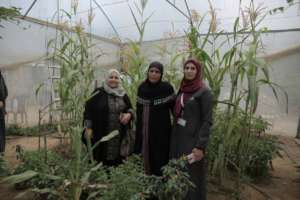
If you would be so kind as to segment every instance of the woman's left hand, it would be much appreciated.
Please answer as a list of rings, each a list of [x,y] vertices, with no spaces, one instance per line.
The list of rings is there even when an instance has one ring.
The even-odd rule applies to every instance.
[[[203,150],[196,148],[195,147],[192,151],[195,161],[199,161],[203,159],[204,155],[204,154]]]
[[[128,124],[131,118],[131,114],[129,113],[121,113],[120,118],[120,120],[121,124],[125,125]]]

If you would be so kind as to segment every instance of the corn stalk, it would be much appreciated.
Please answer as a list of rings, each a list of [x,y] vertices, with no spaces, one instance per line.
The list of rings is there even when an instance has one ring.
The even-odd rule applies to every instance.
[[[146,59],[142,52],[141,47],[144,36],[145,30],[147,23],[151,16],[151,15],[144,19],[144,12],[146,8],[148,0],[139,0],[139,4],[135,3],[135,7],[138,12],[139,16],[138,18],[134,13],[134,9],[129,6],[134,21],[139,33],[139,38],[138,42],[133,41],[129,41],[128,45],[124,46],[122,50],[123,63],[124,76],[123,81],[123,85],[131,101],[132,102],[136,102],[136,96],[138,87],[144,79],[146,72],[147,68]]]
[[[70,139],[71,151],[74,156],[72,159],[70,166],[70,171],[67,178],[70,182],[70,190],[69,198],[76,200],[79,200],[81,195],[84,182],[82,179],[85,173],[83,166],[88,164],[88,160],[81,159],[88,153],[83,151],[81,139],[84,103],[90,96],[92,87],[91,86],[94,80],[94,62],[99,56],[91,57],[90,51],[94,45],[90,43],[90,40],[83,31],[83,29],[80,24],[72,28],[73,32],[68,32],[62,31],[59,36],[59,40],[60,45],[56,45],[54,40],[50,41],[48,45],[54,52],[52,58],[60,67],[60,79],[55,83],[54,88],[59,94],[60,100],[60,104],[59,108],[60,112],[60,119],[59,123],[62,128],[63,133],[67,135]],[[76,12],[76,6],[73,6],[74,12]],[[65,194],[61,194],[63,199]],[[87,152],[91,154],[91,150]],[[92,159],[92,155],[88,156]]]

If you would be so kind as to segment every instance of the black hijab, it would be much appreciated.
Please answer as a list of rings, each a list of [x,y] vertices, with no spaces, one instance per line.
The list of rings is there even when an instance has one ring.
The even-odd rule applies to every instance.
[[[150,64],[148,69],[147,72],[147,78],[139,87],[138,93],[138,97],[139,97],[145,100],[151,100],[163,98],[168,96],[172,94],[173,91],[170,91],[170,84],[166,82],[162,81],[163,73],[163,65],[159,62],[155,61]],[[155,68],[159,70],[161,74],[160,80],[158,82],[154,83],[150,82],[148,75],[151,68]]]

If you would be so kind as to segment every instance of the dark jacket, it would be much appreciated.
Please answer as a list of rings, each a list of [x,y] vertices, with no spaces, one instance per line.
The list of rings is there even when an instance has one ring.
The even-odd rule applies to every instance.
[[[212,124],[212,95],[209,89],[203,88],[194,94],[185,104],[182,117],[186,122],[185,126],[180,125],[174,122],[171,138],[171,143],[170,158],[178,158],[183,155],[187,155],[191,153],[193,148],[203,149],[204,153],[207,145],[210,133],[210,128]],[[205,159],[202,160],[189,165],[188,166],[188,171],[192,181],[196,186],[196,188],[190,190],[186,199],[193,200],[204,200],[206,195],[205,188],[206,183],[205,182],[206,172]]]
[[[0,118],[4,118],[5,111],[5,101],[8,95],[8,93],[4,78],[3,77],[1,71],[0,72],[0,101],[2,101],[4,105],[4,106],[1,110],[0,108]]]
[[[106,93],[103,88],[98,88],[92,93],[92,97],[86,102],[85,107],[84,116],[84,120],[90,120],[92,124],[91,128],[93,131],[93,137],[91,142],[94,144],[98,141],[103,137],[109,134],[108,129],[108,117],[109,113],[108,100],[108,95],[110,95]],[[126,105],[126,107],[122,112],[126,113],[127,112],[132,109],[132,106],[128,96],[124,95],[123,99]],[[121,137],[125,135],[128,127],[129,129],[129,125],[122,125],[121,123],[121,127],[119,131],[120,131]],[[99,153],[104,146],[105,145],[101,144],[94,150]],[[104,159],[98,156],[100,155],[95,155],[95,159],[99,162],[103,160]]]
[[[171,154],[170,154],[172,158],[177,158],[183,155],[183,154],[187,155],[191,152],[193,148],[197,148],[205,150],[208,142],[210,132],[210,128],[212,124],[212,95],[209,89],[204,89],[195,93],[185,105],[183,112],[183,116],[182,118],[186,121],[186,125],[184,127],[176,123],[174,123],[171,139]]]

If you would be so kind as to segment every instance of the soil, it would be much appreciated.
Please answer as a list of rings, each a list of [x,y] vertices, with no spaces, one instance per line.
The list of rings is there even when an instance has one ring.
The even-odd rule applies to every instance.
[[[5,157],[7,161],[8,161],[11,168],[15,168],[20,162],[16,157],[16,148],[19,146],[26,151],[35,150],[37,150],[39,145],[39,138],[37,137],[29,137],[16,136],[12,137],[8,137],[6,141],[6,146]],[[54,137],[47,137],[47,146],[48,150],[53,148],[59,144],[60,140]],[[42,149],[44,146],[43,139],[41,136],[40,140],[40,144]]]
[[[21,161],[16,158],[16,150],[17,146],[21,146],[24,150],[28,151],[33,150],[37,150],[38,148],[39,142],[39,138],[37,137],[27,137],[15,136],[13,137],[7,137],[6,140],[6,148],[5,155],[4,155],[6,162],[7,160],[10,168],[10,169],[14,169],[20,162]],[[14,186],[1,183],[0,184],[0,199],[7,200],[14,200],[12,199],[21,200],[26,200],[33,199],[33,197],[31,193],[26,191],[27,190],[15,190]],[[56,138],[52,137],[47,137],[47,148],[49,149],[53,148],[59,144],[60,140]],[[43,141],[41,137],[41,145],[43,148]]]
[[[252,184],[244,185],[242,190],[241,199],[246,200],[300,200],[300,170],[296,170],[296,166],[300,166],[300,144],[299,140],[289,137],[280,136],[279,139],[281,143],[282,149],[280,153],[281,157],[275,158],[272,162],[272,168],[269,176]],[[5,158],[9,163],[10,167],[14,168],[18,165],[20,161],[16,159],[16,155],[15,150],[17,145],[21,145],[26,150],[34,150],[38,149],[38,137],[14,137],[7,139],[6,147]],[[32,195],[22,195],[23,191],[15,190],[13,186],[0,184],[0,198],[7,200],[17,199],[22,200],[28,200],[33,198]],[[229,191],[223,190],[210,183],[208,189],[208,200],[225,200],[234,199],[234,194]],[[49,137],[47,141],[47,148],[52,149],[60,144],[60,139]]]
[[[300,169],[297,170],[296,166],[300,166],[300,140],[290,137],[278,136],[281,148],[280,155],[273,160],[270,169],[269,175],[260,180],[256,180],[255,183],[251,184],[244,185],[241,197],[242,200],[300,200]],[[208,200],[226,200],[233,199],[234,194],[230,194],[230,192],[225,193],[215,187],[215,188],[211,185],[209,185],[208,191]]]
[[[300,169],[297,170],[296,166],[300,167],[300,140],[289,137],[280,136],[279,140],[281,143],[282,151],[280,152],[283,158],[277,157],[272,161],[274,169],[270,173],[270,177],[262,180],[255,185],[262,190],[266,195],[268,193],[269,199],[278,200],[300,200]]]

